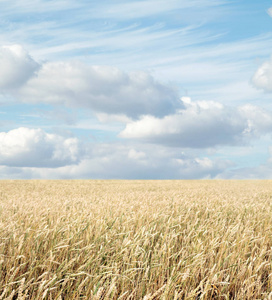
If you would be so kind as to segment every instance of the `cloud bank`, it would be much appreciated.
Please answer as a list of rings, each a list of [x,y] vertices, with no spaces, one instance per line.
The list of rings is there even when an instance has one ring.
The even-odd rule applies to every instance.
[[[201,157],[185,154],[178,150],[170,150],[162,146],[107,144],[95,144],[89,145],[87,153],[79,157],[83,158],[77,163],[74,163],[78,155],[79,150],[72,152],[66,160],[60,159],[60,154],[56,157],[48,151],[39,152],[33,149],[35,147],[21,147],[20,153],[13,153],[9,161],[5,155],[1,154],[2,160],[0,163],[0,178],[8,178],[11,176],[14,178],[53,178],[57,179],[61,178],[66,179],[78,178],[89,179],[97,179],[101,178],[106,179],[174,179],[213,178],[222,172],[228,167],[232,165],[231,162],[218,159],[213,160],[207,157]],[[55,142],[51,149],[62,148],[58,153],[67,155],[67,152],[61,152],[65,143],[65,139],[58,137],[54,138],[63,142]],[[38,144],[48,145],[48,142],[40,141]],[[33,155],[29,155],[31,150],[26,150],[31,148]],[[44,163],[37,163],[44,160]],[[22,129],[17,129],[17,133]],[[34,135],[38,135],[37,130]],[[52,162],[49,165],[48,161]],[[2,149],[0,153],[4,152]],[[13,149],[17,148],[13,146]]]

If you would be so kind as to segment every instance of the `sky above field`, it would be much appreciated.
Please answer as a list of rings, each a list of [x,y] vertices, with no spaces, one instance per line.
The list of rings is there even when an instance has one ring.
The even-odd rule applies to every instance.
[[[0,178],[27,178],[75,179],[80,178],[115,179],[133,179],[272,178],[272,1],[240,0],[131,0],[72,1],[68,0],[0,0]]]

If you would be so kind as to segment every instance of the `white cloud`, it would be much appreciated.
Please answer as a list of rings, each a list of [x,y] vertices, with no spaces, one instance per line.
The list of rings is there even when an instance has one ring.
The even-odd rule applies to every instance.
[[[261,65],[255,73],[252,79],[253,84],[258,88],[263,90],[267,92],[272,92],[272,58],[271,60],[266,62]]]
[[[0,165],[4,166],[19,167],[54,168],[67,165],[76,164],[79,162],[82,150],[80,150],[78,138],[65,138],[59,135],[47,133],[40,129],[31,129],[22,127],[22,128],[15,129],[8,132],[0,132]]]
[[[38,71],[38,65],[20,46],[12,46],[8,47],[2,47],[0,54],[0,92],[9,89],[10,93],[27,103],[44,103],[56,105],[65,105],[69,107],[78,107],[90,109],[95,112],[99,112],[116,115],[125,115],[129,117],[136,118],[141,115],[148,114],[159,116],[163,116],[174,112],[176,108],[182,106],[176,90],[158,82],[148,73],[139,71],[135,72],[126,73],[117,68],[109,66],[90,66],[76,61],[70,62],[49,62],[42,64]]]
[[[19,45],[13,45],[9,46],[4,46],[0,47],[0,92],[5,90],[17,88],[25,83],[28,79],[34,75],[35,71],[37,71],[39,67],[39,64],[33,60],[29,54]]]
[[[125,129],[120,133],[120,137],[125,138],[140,140],[144,142],[155,143],[172,146],[182,147],[199,148],[211,147],[219,145],[241,145],[253,138],[257,138],[264,134],[272,131],[272,113],[264,111],[263,109],[250,105],[243,106],[238,108],[232,108],[216,102],[207,101],[191,102],[185,101],[186,109],[171,115],[166,116],[162,118],[158,118],[153,116],[144,116],[139,120],[128,123]]]

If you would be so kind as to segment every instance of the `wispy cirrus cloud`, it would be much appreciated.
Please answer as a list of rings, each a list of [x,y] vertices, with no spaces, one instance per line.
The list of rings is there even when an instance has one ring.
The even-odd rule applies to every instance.
[[[209,1],[205,0],[170,0],[166,2],[162,0],[148,0],[132,1],[128,2],[124,0],[118,0],[114,2],[103,0],[99,2],[91,1],[93,2],[79,1],[75,2],[70,0],[64,1],[60,0],[56,1],[51,0],[47,1],[37,0],[25,0],[23,5],[21,1],[16,0],[11,3],[7,0],[1,0],[0,3],[3,13],[15,17],[20,10],[23,13],[33,13],[60,12],[67,12],[80,11],[79,18],[85,17],[100,18],[109,20],[113,18],[116,19],[136,19],[148,17],[155,15],[163,14],[165,17],[165,13],[179,9],[186,9],[190,8],[201,9],[221,6],[228,3],[228,1],[222,0]]]
[[[148,46],[154,49],[159,45],[173,45],[178,41],[185,46],[198,43],[204,42],[214,36],[210,32],[199,28],[212,15],[219,20],[219,11],[226,1],[212,1],[198,0],[190,1],[186,0],[180,1],[173,0],[165,2],[160,0],[144,1],[107,1],[91,2],[79,1],[75,2],[69,1],[53,1],[29,0],[24,2],[16,1],[11,3],[7,1],[0,2],[2,32],[0,42],[5,43],[9,40],[17,43],[21,43],[40,54],[49,55],[67,55],[68,50],[70,55],[79,55],[79,51],[85,50],[84,55],[112,51],[126,51],[135,49],[139,52],[142,48],[146,53]],[[198,11],[193,23],[192,11]],[[173,26],[166,25],[173,22]],[[187,30],[191,28],[197,30]],[[35,45],[39,45],[38,49]]]

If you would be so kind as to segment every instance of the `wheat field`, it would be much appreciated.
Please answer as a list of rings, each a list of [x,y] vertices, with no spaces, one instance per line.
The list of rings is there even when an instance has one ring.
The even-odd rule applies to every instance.
[[[107,181],[97,180],[37,181],[11,181],[0,181],[0,299],[142,299],[146,300],[157,299],[272,299],[272,181]]]

